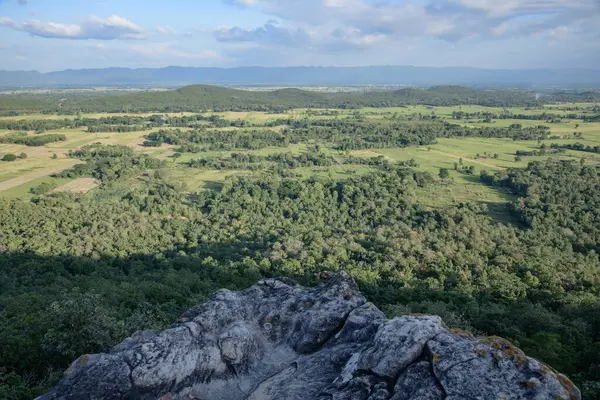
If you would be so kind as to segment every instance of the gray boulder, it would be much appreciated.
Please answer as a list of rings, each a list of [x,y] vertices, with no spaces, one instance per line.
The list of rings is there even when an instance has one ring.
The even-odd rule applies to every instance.
[[[353,280],[345,273],[333,275],[323,286],[307,289],[286,280],[272,279],[263,281],[242,292],[220,291],[209,301],[190,310],[168,330],[139,332],[116,347],[108,354],[84,355],[74,362],[54,389],[38,399],[44,400],[105,399],[223,400],[314,399],[325,400],[498,399],[581,399],[580,392],[567,378],[541,363],[524,355],[520,350],[501,338],[476,338],[465,332],[448,330],[438,316],[408,316],[389,320],[361,295]]]

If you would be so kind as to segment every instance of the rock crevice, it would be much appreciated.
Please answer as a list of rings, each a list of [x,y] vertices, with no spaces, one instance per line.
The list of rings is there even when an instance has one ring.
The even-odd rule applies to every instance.
[[[326,399],[338,400],[483,399],[581,399],[579,390],[564,376],[526,355],[502,338],[475,338],[466,333],[449,331],[438,316],[407,316],[389,320],[361,295],[354,281],[346,273],[334,274],[324,285],[308,289],[284,279],[265,280],[242,292],[219,291],[208,301],[187,311],[183,318],[167,330],[138,332],[108,353],[82,356],[73,363],[57,386],[39,400],[101,399],[209,399],[213,400]]]

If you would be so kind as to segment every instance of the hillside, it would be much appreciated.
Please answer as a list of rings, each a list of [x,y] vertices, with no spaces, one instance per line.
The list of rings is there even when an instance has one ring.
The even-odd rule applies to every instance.
[[[395,91],[374,91],[362,93],[323,93],[298,89],[283,89],[271,91],[251,91],[204,85],[191,85],[174,91],[152,92],[122,95],[110,95],[88,98],[73,96],[67,99],[36,96],[22,97],[5,96],[0,98],[0,110],[33,111],[70,113],[83,112],[197,112],[206,110],[225,111],[281,111],[293,108],[348,108],[371,107],[392,107],[412,105],[451,106],[456,105],[477,105],[497,107],[522,106],[538,105],[534,94],[525,92],[480,90],[451,86],[442,86],[425,89],[408,88]]]

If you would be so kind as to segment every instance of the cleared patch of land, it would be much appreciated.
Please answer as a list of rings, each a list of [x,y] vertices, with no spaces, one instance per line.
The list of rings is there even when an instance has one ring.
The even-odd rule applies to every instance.
[[[58,187],[53,191],[58,192],[65,192],[82,193],[86,193],[96,187],[100,183],[96,179],[90,178],[78,178],[68,183]]]
[[[16,177],[0,182],[0,192],[6,191],[13,188],[29,183],[34,180],[62,171],[80,162],[79,160],[66,159],[61,161],[59,165],[44,167],[39,167],[30,172],[27,172],[20,174]]]

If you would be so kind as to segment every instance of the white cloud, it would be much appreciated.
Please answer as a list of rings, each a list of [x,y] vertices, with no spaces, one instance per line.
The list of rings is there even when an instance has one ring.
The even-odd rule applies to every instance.
[[[250,7],[259,3],[260,3],[260,0],[223,0],[224,3],[234,5],[245,8]]]
[[[221,42],[253,42],[296,46],[304,44],[309,41],[309,35],[304,29],[298,28],[297,29],[281,27],[274,21],[268,21],[266,24],[260,27],[249,29],[244,29],[237,27],[223,27],[216,29],[213,33],[215,38]]]
[[[594,6],[594,0],[500,0],[453,0],[451,1],[467,8],[480,10],[491,16],[504,16],[511,15],[515,13],[532,13],[559,12],[568,9],[584,9]]]
[[[156,28],[157,32],[158,32],[165,35],[176,35],[177,33],[177,31],[169,26],[157,26]]]
[[[117,15],[114,15],[104,19],[95,16],[91,16],[80,25],[49,22],[43,22],[39,20],[26,20],[19,23],[7,17],[0,17],[0,26],[11,28],[15,30],[26,32],[34,36],[49,38],[72,39],[95,39],[102,40],[125,39],[143,39],[143,29],[130,21]]]
[[[303,63],[313,65],[344,63],[374,64],[399,62],[418,63],[417,59],[426,60],[425,65],[448,64],[444,57],[454,59],[453,64],[484,66],[493,59],[478,59],[472,49],[506,49],[505,54],[492,52],[498,65],[510,66],[512,61],[518,66],[528,62],[533,66],[539,66],[551,59],[556,61],[551,66],[565,65],[561,56],[557,56],[557,46],[562,46],[561,52],[575,53],[587,44],[600,41],[600,0],[255,0],[251,1],[233,0],[221,0],[228,4],[251,9],[253,13],[262,12],[265,16],[279,21],[272,30],[269,22],[261,26],[232,26],[219,28],[212,33],[223,45],[224,53],[231,55],[242,64],[255,63],[257,59],[277,64]],[[588,49],[578,60],[596,60],[600,55],[591,55]],[[302,40],[290,40],[293,32],[303,32]],[[509,55],[520,53],[518,60]],[[449,50],[442,56],[441,48]]]
[[[248,4],[239,0],[222,0],[230,4],[251,6],[286,22],[279,29],[284,30],[286,24],[292,24],[307,31],[311,30],[318,32],[319,39],[324,41],[337,37],[333,34],[340,31],[353,32],[352,41],[368,43],[377,38],[377,42],[382,42],[384,36],[389,39],[402,40],[409,38],[428,38],[454,41],[467,38],[481,37],[496,38],[532,35],[569,25],[600,14],[600,0],[410,0],[399,2],[388,0],[377,1],[363,0],[255,0]],[[262,28],[245,29],[234,27],[226,31],[238,33],[237,37],[249,40],[252,35],[242,33],[260,30]],[[265,35],[275,34],[279,32],[265,32]],[[342,34],[337,38],[345,38]],[[264,36],[259,37],[264,42]]]

